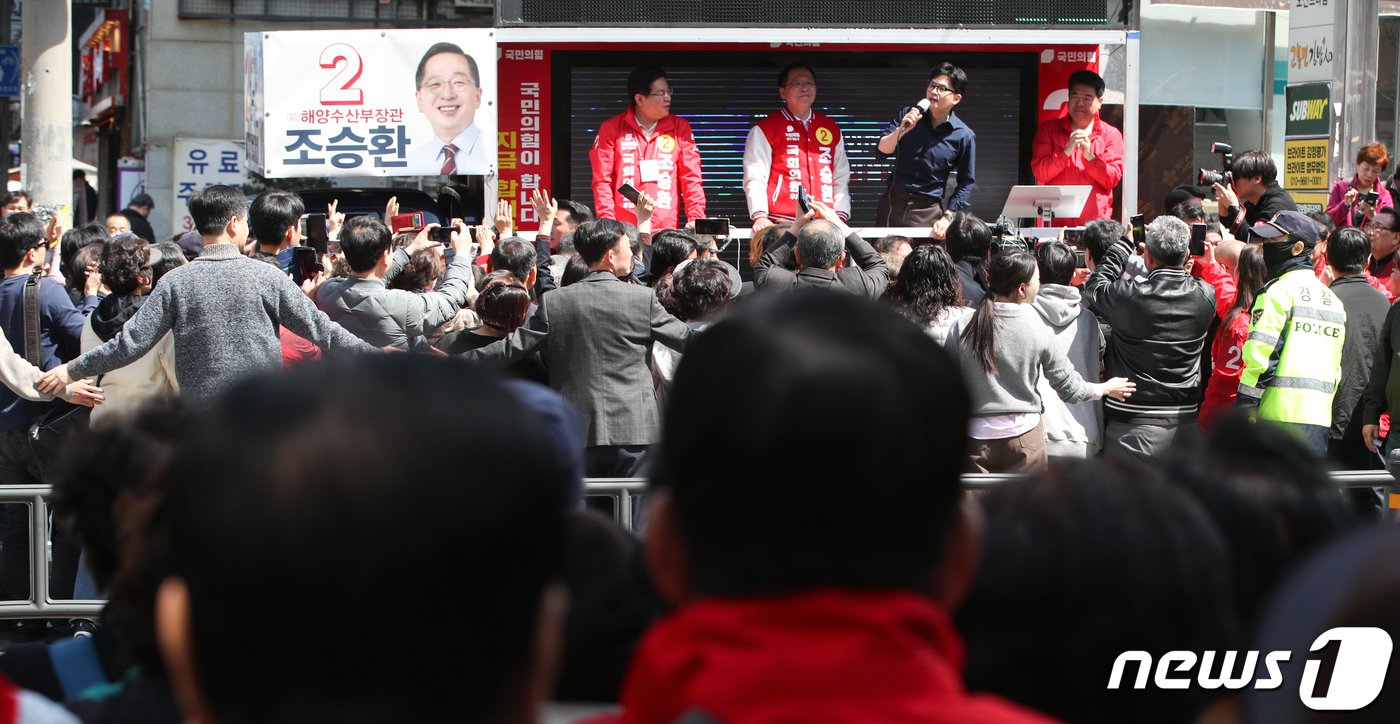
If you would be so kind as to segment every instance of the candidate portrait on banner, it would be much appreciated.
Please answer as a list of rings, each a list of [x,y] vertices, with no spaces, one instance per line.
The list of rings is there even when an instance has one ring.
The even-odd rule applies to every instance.
[[[417,65],[415,77],[415,96],[417,109],[426,121],[426,128],[412,137],[407,156],[407,172],[411,174],[434,175],[459,175],[488,174],[494,167],[495,142],[490,129],[483,129],[477,122],[477,114],[482,105],[483,93],[478,62],[457,44],[439,41],[428,48]]]

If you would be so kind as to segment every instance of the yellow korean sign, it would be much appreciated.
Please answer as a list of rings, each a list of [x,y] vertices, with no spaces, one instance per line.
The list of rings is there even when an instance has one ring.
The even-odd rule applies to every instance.
[[[1285,155],[1282,186],[1290,190],[1329,190],[1328,162],[1329,158],[1329,141],[1326,137],[1317,139],[1289,139],[1284,141]]]

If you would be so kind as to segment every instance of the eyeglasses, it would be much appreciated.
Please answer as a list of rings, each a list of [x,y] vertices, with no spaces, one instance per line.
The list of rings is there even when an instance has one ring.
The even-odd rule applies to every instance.
[[[653,91],[645,94],[650,97],[673,97],[675,93],[675,89],[666,89],[668,90]]]
[[[447,81],[437,78],[430,79],[423,83],[420,88],[434,94],[438,94],[443,91],[445,86],[450,85],[454,92],[462,93],[472,87],[477,86],[475,82],[466,78],[458,77]]]
[[[928,86],[928,91],[937,95],[952,94],[956,92],[952,88],[935,83],[930,83]]]

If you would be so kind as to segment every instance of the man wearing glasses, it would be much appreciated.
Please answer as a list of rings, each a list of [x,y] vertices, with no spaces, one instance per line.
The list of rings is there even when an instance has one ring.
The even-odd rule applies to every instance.
[[[800,211],[797,201],[800,186],[811,199],[832,207],[843,221],[850,218],[850,203],[848,188],[850,169],[841,131],[833,120],[811,108],[817,95],[814,71],[802,63],[793,63],[784,68],[778,76],[778,93],[784,104],[751,129],[746,142],[744,157],[744,189],[755,233],[778,221],[792,221]]]
[[[593,196],[598,218],[636,224],[635,203],[621,195],[617,189],[627,184],[655,199],[655,209],[651,219],[652,231],[677,228],[683,203],[686,218],[691,221],[705,216],[706,200],[703,188],[700,157],[689,122],[670,113],[673,92],[664,70],[658,67],[640,67],[630,73],[627,83],[629,108],[601,125],[590,152]]]
[[[494,166],[495,141],[473,122],[483,99],[477,62],[456,44],[443,42],[432,45],[421,59],[416,71],[416,100],[418,109],[427,119],[433,130],[433,137],[414,141],[407,156],[409,173],[451,176],[489,173]]]
[[[906,107],[877,143],[877,158],[884,159],[893,156],[895,161],[890,187],[878,204],[876,225],[892,227],[916,226],[930,227],[948,212],[969,209],[971,193],[975,185],[975,152],[976,140],[974,132],[953,113],[954,108],[962,99],[968,79],[962,69],[946,62],[932,69],[925,97],[927,113],[917,106]],[[955,189],[947,196],[946,189],[949,177],[954,171],[958,175]]]
[[[1089,185],[1093,189],[1079,218],[1056,218],[1056,224],[1065,227],[1082,225],[1088,221],[1112,217],[1113,195],[1123,176],[1124,154],[1124,138],[1119,130],[1103,122],[1099,117],[1105,85],[1103,78],[1091,70],[1079,70],[1070,75],[1068,86],[1067,116],[1041,123],[1032,145],[1032,171],[1038,184],[1060,186]]]

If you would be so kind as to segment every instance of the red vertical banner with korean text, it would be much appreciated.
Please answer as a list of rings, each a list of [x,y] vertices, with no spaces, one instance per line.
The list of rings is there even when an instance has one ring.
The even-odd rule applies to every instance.
[[[1101,73],[1099,45],[1058,45],[1042,48],[1038,65],[1038,124],[1064,116],[1068,98],[1067,86],[1070,75],[1077,71],[1086,69]]]
[[[550,171],[551,167],[550,147],[547,140],[550,132],[550,89],[551,69],[550,49],[540,45],[501,44],[498,65],[501,104],[499,108],[497,197],[511,201],[514,228],[530,231],[539,227],[541,220],[537,218],[529,200],[532,192],[543,188],[554,194]]]

